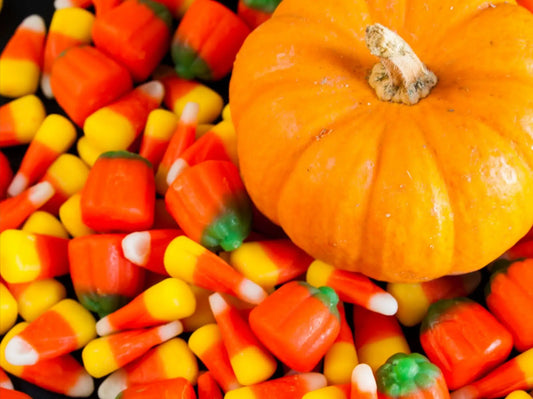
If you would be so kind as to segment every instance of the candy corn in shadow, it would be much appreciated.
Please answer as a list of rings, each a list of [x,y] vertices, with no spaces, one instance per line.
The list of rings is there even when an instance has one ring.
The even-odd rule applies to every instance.
[[[273,379],[250,386],[240,388],[227,393],[224,398],[227,399],[268,399],[272,398],[283,399],[288,399],[301,398],[307,393],[326,387],[327,383],[325,377],[319,373],[310,372],[306,373],[300,373]]]
[[[351,376],[351,398],[366,399],[378,399],[377,386],[374,374],[370,366],[364,363],[360,363],[354,367]]]
[[[122,241],[122,248],[125,258],[137,265],[144,268],[163,275],[168,275],[164,265],[164,254],[167,247],[172,240],[177,237],[184,234],[182,230],[178,229],[156,229],[152,230],[140,231],[128,234]]]
[[[76,138],[76,130],[74,126],[68,119],[61,115],[57,114],[50,114],[44,120],[31,142],[25,153],[20,166],[11,183],[8,189],[9,196],[15,196],[19,194],[29,186],[37,182],[45,173],[48,168],[59,156],[67,151],[72,145]]]
[[[91,229],[83,222],[81,212],[81,195],[77,193],[67,199],[59,208],[59,217],[65,228],[72,237],[82,237],[82,236],[95,234],[94,230]]]
[[[11,338],[6,344],[4,355],[7,362],[18,366],[33,365],[43,360],[52,358],[67,354],[83,347],[96,336],[95,320],[91,313],[77,302],[71,299],[63,299],[46,311],[33,321],[22,331]]]
[[[30,187],[18,195],[4,200],[0,201],[0,232],[4,231],[8,229],[13,229],[18,227],[35,211],[47,202],[55,194],[55,190],[49,182],[41,182]]]
[[[386,289],[398,301],[398,311],[396,315],[401,324],[410,327],[415,325],[421,322],[431,304],[441,299],[467,296],[475,290],[481,281],[481,271],[477,271],[460,275],[453,275],[445,276],[428,281],[416,283],[388,283]]]
[[[165,194],[165,200],[170,213],[187,236],[206,247],[213,250],[221,248],[226,251],[230,251],[239,247],[251,231],[252,206],[241,178],[239,170],[232,162],[211,160],[203,162],[185,169],[174,181]]]
[[[186,79],[219,80],[228,74],[232,68],[235,57],[243,42],[250,32],[246,24],[232,11],[220,3],[212,0],[201,0],[193,2],[181,20],[173,37],[171,47],[171,55],[178,75]]]
[[[192,384],[196,383],[198,376],[198,363],[196,357],[183,339],[179,338],[173,338],[152,348],[142,356],[117,370],[103,380],[98,389],[98,397],[101,399],[115,399],[119,392],[131,386],[181,377],[186,379]]]
[[[350,399],[350,384],[338,384],[336,385],[330,385],[307,393],[302,396],[302,399]]]
[[[212,290],[208,290],[194,285],[190,285],[196,299],[196,310],[192,315],[181,320],[184,327],[184,332],[192,332],[201,327],[207,324],[216,323],[214,316],[210,308],[209,297],[213,292]]]
[[[162,398],[173,399],[196,399],[196,395],[193,387],[190,382],[183,378],[175,378],[171,379],[158,381],[137,385],[127,388],[118,395],[117,395],[116,399],[158,399]]]
[[[2,282],[0,282],[0,335],[4,334],[14,326],[17,320],[18,314],[18,304],[14,296],[9,288]]]
[[[165,268],[170,276],[180,278],[189,283],[210,290],[231,294],[249,303],[256,304],[261,303],[267,296],[266,291],[258,285],[245,277],[233,268],[221,258],[198,243],[183,235],[175,238],[168,246],[165,252],[164,260]]]
[[[159,164],[155,175],[156,189],[157,193],[164,196],[168,188],[167,178],[168,172],[174,161],[180,157],[184,150],[193,144],[195,140],[198,111],[198,104],[191,102],[186,105],[180,117],[175,130],[171,137],[167,147]]]
[[[12,389],[8,389],[1,387],[0,388],[0,396],[4,399],[32,399],[30,396],[25,393],[21,391],[17,391]]]
[[[274,356],[290,368],[300,372],[312,371],[333,344],[340,330],[340,319],[337,307],[338,297],[333,289],[329,287],[316,288],[303,281],[294,280],[283,285],[272,293],[262,302],[251,310],[249,317],[249,322],[252,330],[257,337]]]
[[[153,229],[180,229],[176,222],[170,214],[166,208],[166,206],[164,198],[156,198],[155,204],[154,215],[154,220]]]
[[[54,62],[50,76],[50,83],[52,91],[57,102],[70,118],[77,126],[82,127],[87,117],[94,112],[132,90],[132,80],[127,69],[99,50],[89,45],[82,45],[73,47],[63,52]]]
[[[15,229],[9,229],[0,233],[0,245],[2,248],[0,255],[0,273],[3,279],[9,283],[24,283],[36,280],[60,276],[67,274],[69,270],[68,253],[68,239],[41,234],[37,234]]]
[[[13,177],[13,172],[10,165],[8,158],[4,154],[4,153],[0,151],[0,201],[6,198],[7,189]]]
[[[203,326],[194,331],[189,337],[188,344],[193,353],[197,356],[209,371],[223,391],[227,392],[241,387],[233,370],[227,350],[224,344],[220,330],[217,324],[211,323]]]
[[[128,261],[122,254],[121,244],[124,234],[97,234],[73,238],[68,243],[68,254],[70,266],[70,275],[76,296],[83,306],[102,317],[120,308],[142,292],[144,288],[145,270]]]
[[[9,373],[24,380],[29,383],[52,392],[65,395],[71,397],[88,397],[94,392],[94,381],[79,362],[73,356],[68,354],[41,361],[34,365],[26,366],[16,366],[9,363],[4,356],[7,343],[15,336],[23,331],[28,326],[28,322],[22,322],[14,326],[3,338],[0,344],[0,367]]]
[[[308,268],[306,278],[307,282],[315,287],[326,286],[333,288],[341,300],[345,302],[359,305],[372,311],[387,315],[394,315],[398,309],[398,305],[394,297],[388,293],[363,274],[338,269],[331,265],[316,259]]]
[[[253,0],[239,0],[237,7],[237,14],[248,26],[252,30],[254,29],[270,18],[275,9],[279,4],[281,0],[270,0],[258,2]]]
[[[149,161],[152,165],[154,171],[157,171],[159,165],[164,155],[165,151],[176,128],[179,120],[177,116],[172,112],[164,109],[159,108],[151,111],[148,115],[144,129],[140,146],[139,154]]]
[[[177,336],[182,332],[182,325],[178,320],[159,326],[151,328],[125,331],[92,340],[82,349],[82,356],[84,367],[90,375],[96,378],[101,378],[115,371],[138,358],[147,352],[153,347]]]
[[[194,294],[187,283],[182,280],[174,278],[168,278],[147,289],[142,293],[127,304],[114,312],[102,318],[97,322],[96,327],[98,335],[103,336],[124,330],[137,329],[159,325],[189,316],[195,312],[196,300]]]
[[[50,75],[53,63],[58,56],[64,51],[72,47],[91,43],[91,31],[94,20],[94,14],[80,7],[69,7],[65,8],[56,9],[52,16],[44,47],[44,53],[42,73],[40,84],[43,94],[48,98],[54,98],[50,84]]]
[[[6,147],[29,143],[33,138],[46,116],[46,111],[42,102],[37,96],[30,94],[13,100],[1,106],[0,107],[0,147]]]
[[[31,322],[35,320],[47,310],[62,300],[66,298],[67,295],[65,286],[60,282],[53,278],[47,278],[26,283],[14,284],[8,284],[9,288],[17,302],[19,315],[26,321]]]
[[[104,13],[100,13],[95,20],[92,31],[92,38],[95,46],[127,68],[136,83],[144,81],[149,77],[168,51],[170,43],[172,23],[172,17],[167,8],[154,1],[134,0],[126,0]]]
[[[323,361],[323,373],[328,381],[328,384],[350,384],[352,371],[358,362],[354,341],[352,329],[346,319],[344,303],[340,302],[337,307],[339,311],[340,321],[340,330],[338,335],[334,342],[325,355]]]
[[[128,93],[97,110],[86,118],[83,128],[85,136],[100,149],[104,151],[121,150],[127,150],[141,134],[145,126],[149,113],[160,105],[164,92],[164,87],[159,81],[151,81],[138,86]]]
[[[81,192],[81,209],[83,222],[92,229],[99,232],[129,232],[150,229],[153,223],[155,200],[156,195],[153,171],[150,163],[137,154],[126,151],[110,151],[102,154],[91,168],[86,182]]]
[[[207,371],[200,374],[198,378],[197,383],[198,399],[223,399],[223,396],[219,386],[210,371]]]
[[[223,105],[223,99],[220,94],[206,85],[198,81],[184,79],[179,76],[173,68],[167,65],[159,65],[154,72],[153,78],[161,82],[165,88],[165,95],[163,101],[164,105],[178,116],[181,117],[187,103],[192,102],[197,103],[199,107],[198,114],[198,123],[203,124],[210,123],[216,120],[220,115]]]
[[[13,390],[14,388],[13,384],[10,378],[2,368],[0,366],[0,388]]]
[[[69,234],[63,225],[55,216],[48,212],[39,210],[31,214],[29,218],[25,221],[21,229],[26,232],[53,236],[66,239],[69,238]]]
[[[34,14],[25,18],[19,25],[7,43],[0,55],[0,95],[7,97],[14,98],[35,93],[38,87],[40,78],[46,33],[46,29],[45,22],[41,16]]]
[[[237,309],[230,304],[218,293],[214,293],[209,298],[211,309],[214,315],[230,360],[231,365],[239,383],[243,385],[252,385],[266,380],[272,376],[277,368],[277,361],[265,348],[254,335],[248,323],[240,314]]]
[[[357,305],[353,305],[353,314],[354,340],[359,362],[368,364],[374,372],[382,365],[386,362],[389,357],[397,353],[410,353],[410,349],[407,341],[399,323],[395,316],[388,316],[377,313]]]

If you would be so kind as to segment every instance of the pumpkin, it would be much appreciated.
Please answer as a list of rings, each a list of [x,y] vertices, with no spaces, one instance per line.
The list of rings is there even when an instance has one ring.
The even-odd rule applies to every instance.
[[[247,37],[236,58],[229,91],[232,118],[236,129],[240,167],[244,183],[259,210],[282,227],[295,244],[322,261],[386,282],[414,282],[478,270],[500,255],[528,231],[533,223],[533,17],[526,9],[506,1],[446,0],[440,2],[388,0],[341,0],[310,3],[306,0],[283,0],[271,17]]]

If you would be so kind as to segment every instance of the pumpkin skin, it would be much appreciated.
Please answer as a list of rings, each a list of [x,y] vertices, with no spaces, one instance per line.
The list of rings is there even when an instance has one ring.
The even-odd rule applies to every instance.
[[[249,35],[237,56],[230,83],[231,112],[237,135],[240,167],[246,188],[259,210],[282,227],[294,243],[313,256],[342,269],[360,272],[378,280],[393,282],[417,282],[481,269],[514,244],[533,225],[533,32],[533,14],[515,4],[474,0],[445,0],[428,5],[427,1],[385,0],[335,0],[311,6],[307,0],[283,0],[271,18]],[[398,33],[439,80],[428,96],[412,106],[379,100],[367,81],[370,68],[380,60],[369,53],[364,41],[366,26],[377,22]]]

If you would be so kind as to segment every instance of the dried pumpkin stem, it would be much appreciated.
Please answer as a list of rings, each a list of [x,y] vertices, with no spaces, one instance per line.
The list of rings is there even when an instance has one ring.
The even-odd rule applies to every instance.
[[[401,103],[409,105],[415,104],[421,99],[427,96],[437,82],[437,77],[420,60],[410,47],[398,34],[379,24],[374,24],[367,27],[365,39],[367,46],[372,54],[380,57],[380,62],[373,66],[369,79],[369,84],[375,90],[379,100]]]

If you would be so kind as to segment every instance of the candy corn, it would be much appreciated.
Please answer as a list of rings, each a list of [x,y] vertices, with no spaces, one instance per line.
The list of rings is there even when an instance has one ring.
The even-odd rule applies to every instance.
[[[59,276],[67,274],[69,269],[67,250],[68,246],[68,239],[56,237],[48,235],[29,233],[25,231],[13,229],[9,229],[0,233],[0,246],[2,250],[0,254],[0,275],[9,283],[23,283],[35,280]]]
[[[366,399],[378,399],[377,384],[372,369],[369,365],[364,363],[360,363],[354,367],[351,377],[351,398]]]
[[[216,381],[210,371],[206,371],[199,376],[197,382],[198,399],[222,399],[223,397],[219,387],[218,386]]]
[[[317,389],[310,392],[306,393],[302,396],[302,399],[350,399],[350,384],[343,384],[341,385],[332,385]]]
[[[366,309],[365,308],[354,304],[353,310],[354,340],[359,362],[368,364],[374,372],[382,365],[386,362],[389,357],[397,353],[401,353],[410,354],[410,348],[398,321],[394,316],[383,315]]]
[[[72,47],[91,43],[91,31],[94,20],[94,16],[91,12],[79,7],[69,7],[67,8],[56,9],[52,17],[45,43],[43,64],[41,80],[41,89],[44,95],[49,98],[53,97],[52,90],[50,84],[50,75],[53,63],[58,56],[64,51]]]
[[[16,322],[18,314],[18,305],[16,300],[6,285],[0,282],[0,335],[5,334]]]
[[[61,222],[53,215],[48,212],[39,210],[32,213],[28,219],[24,223],[21,230],[31,233],[54,236],[56,237],[68,239],[69,235],[67,231]]]
[[[322,286],[328,286],[334,289],[342,301],[359,305],[364,307],[372,311],[387,315],[394,315],[398,307],[397,303],[393,296],[383,290],[367,277],[362,274],[339,269],[316,259],[308,268],[306,278],[308,283],[317,287]]]
[[[13,172],[10,165],[8,158],[0,150],[0,201],[6,198],[7,189],[11,181],[13,176]]]
[[[325,377],[321,374],[317,373],[300,373],[270,380],[250,386],[237,389],[227,393],[224,398],[227,399],[268,399],[272,398],[283,399],[288,399],[301,398],[305,394],[325,387],[327,384]]]
[[[162,159],[169,142],[178,124],[178,118],[173,112],[159,108],[151,111],[148,115],[145,126],[139,151],[139,154],[146,159],[152,164],[154,170],[157,171],[159,164]]]
[[[74,142],[76,138],[76,130],[72,123],[66,118],[58,114],[50,114],[45,118],[26,151],[19,169],[15,175],[8,189],[8,195],[13,196],[18,195],[28,187],[38,181],[44,174],[49,166],[57,159],[59,155],[66,152]]]
[[[49,199],[53,197],[55,190],[49,182],[42,182],[34,185],[24,191],[17,196],[0,201],[0,232],[1,232],[7,229],[13,229],[18,227],[36,210],[46,203]]]
[[[158,399],[162,398],[169,399],[196,399],[196,395],[193,387],[190,382],[183,378],[176,378],[174,379],[164,380],[143,384],[137,385],[127,388],[118,395],[117,395],[116,399]]]
[[[92,1],[90,0],[55,0],[54,5],[55,9],[72,8],[76,7],[81,8],[87,8],[91,5]]]
[[[180,279],[172,278],[168,278],[152,286],[146,290],[127,304],[114,312],[100,319],[96,325],[97,334],[102,336],[123,330],[149,327],[162,324],[189,316],[195,312],[196,301],[193,293],[187,284]]]
[[[142,356],[109,375],[100,385],[98,391],[98,397],[101,399],[115,399],[118,393],[130,386],[181,377],[187,379],[191,384],[195,384],[198,377],[198,364],[195,356],[185,341],[180,338],[173,338],[152,348]]]
[[[13,384],[11,380],[4,370],[0,367],[0,388],[13,390],[14,389]]]
[[[214,316],[210,308],[209,297],[213,292],[213,291],[202,288],[195,285],[190,285],[196,299],[196,310],[192,315],[181,320],[184,327],[184,331],[188,332],[192,332],[201,327],[207,324],[216,323]]]
[[[0,388],[0,396],[4,399],[32,399],[31,397],[23,392],[14,390],[12,389],[8,389],[1,387]]]
[[[517,390],[512,392],[505,397],[505,399],[530,399],[532,396],[525,391],[521,390]]]
[[[231,364],[228,353],[225,347],[220,330],[217,324],[205,324],[193,332],[190,336],[188,344],[193,353],[197,356],[211,373],[213,377],[225,393],[238,388],[242,385],[238,381]]]
[[[37,96],[31,94],[16,99],[0,106],[0,147],[4,147],[30,143],[33,138],[44,119],[45,119],[46,113],[43,103]]]
[[[84,132],[89,141],[103,151],[120,150],[127,150],[141,134],[145,126],[149,113],[159,107],[163,97],[164,91],[163,85],[157,81],[151,81],[138,86],[133,90],[114,101],[96,111],[86,118],[83,128]]]
[[[266,298],[267,294],[260,286],[245,277],[234,269],[221,258],[204,247],[184,235],[175,238],[168,246],[165,252],[164,260],[165,268],[170,276],[180,278],[187,282],[213,291],[217,291],[232,294],[245,301],[254,304],[260,303]]]
[[[81,159],[88,165],[92,167],[100,155],[105,151],[97,146],[96,144],[92,142],[85,136],[81,136],[77,141],[76,146],[77,151]]]
[[[8,41],[0,56],[0,95],[13,98],[35,93],[39,84],[46,32],[45,22],[41,16],[33,14],[27,17],[22,21]]]
[[[81,212],[81,195],[77,193],[68,198],[59,208],[59,217],[66,230],[67,230],[72,237],[79,237],[96,233],[83,222]]]
[[[153,229],[180,229],[176,222],[170,214],[166,208],[166,206],[164,198],[156,198],[155,204],[154,215],[154,220]]]
[[[157,327],[126,331],[94,339],[85,346],[82,351],[82,356],[84,367],[91,376],[98,378],[105,376],[145,354],[149,349],[159,344],[174,338],[182,332],[182,324],[178,321],[174,321]]]

